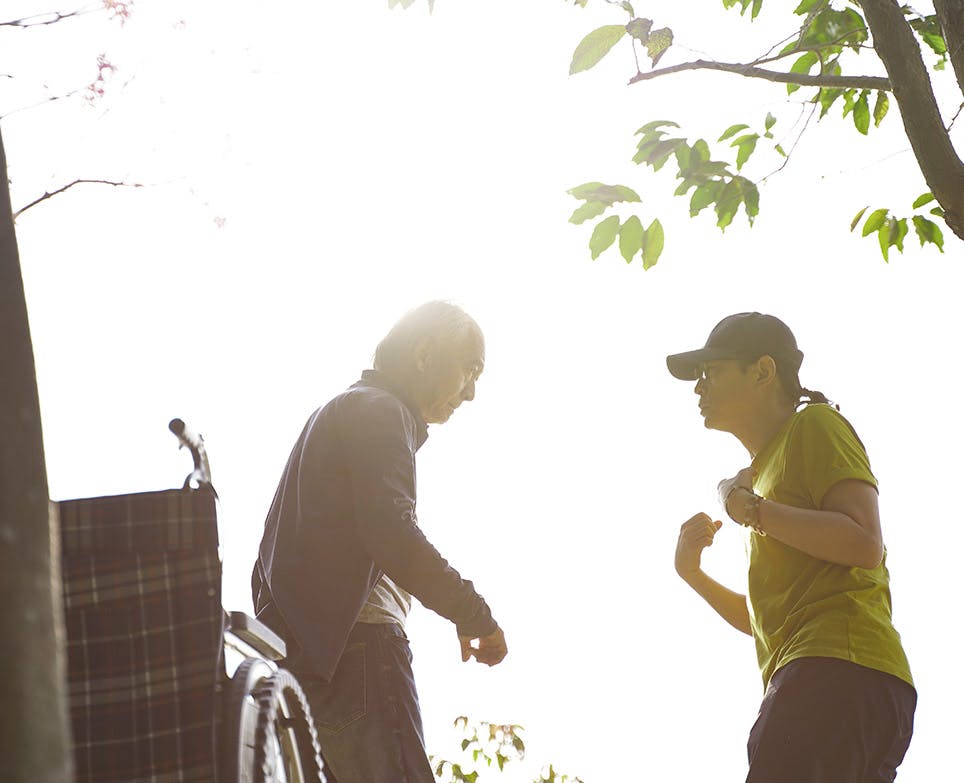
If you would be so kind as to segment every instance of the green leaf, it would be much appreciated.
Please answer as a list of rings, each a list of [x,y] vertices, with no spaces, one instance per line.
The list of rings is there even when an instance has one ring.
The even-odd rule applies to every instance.
[[[759,206],[759,193],[757,187],[750,181],[743,177],[735,177],[725,185],[716,202],[717,225],[723,230],[731,223],[741,203],[743,204],[749,221],[751,225],[758,212]]]
[[[718,142],[721,142],[733,136],[742,130],[749,128],[749,125],[745,124],[736,124],[731,126],[719,137]]]
[[[635,17],[635,13],[632,5],[626,0],[621,1],[621,6],[631,17]]]
[[[844,91],[843,96],[844,101],[843,116],[845,117],[853,111],[857,102],[859,95],[858,91],[855,89],[849,89]]]
[[[650,32],[648,40],[646,44],[647,54],[651,59],[653,68],[655,66],[672,44],[673,40],[673,31],[669,28],[661,28]]]
[[[736,163],[738,172],[754,151],[760,135],[754,133],[743,136],[734,141],[730,146],[737,146],[738,150]]]
[[[576,209],[570,217],[569,222],[577,225],[582,223],[603,213],[610,205],[599,201],[588,201]]]
[[[677,146],[674,151],[681,175],[685,174],[689,170],[691,162],[691,148],[684,142]]]
[[[885,91],[878,91],[873,113],[874,124],[877,128],[889,110],[889,97]]]
[[[723,231],[731,223],[742,200],[742,194],[735,178],[725,185],[717,201],[715,210],[718,218],[717,224]]]
[[[727,163],[722,161],[708,161],[699,165],[696,173],[704,177],[711,177],[728,175],[732,176]]]
[[[946,42],[943,36],[939,20],[936,15],[927,15],[929,16],[919,17],[909,20],[909,24],[927,45],[937,54],[943,56],[947,54],[947,47]]]
[[[656,171],[660,170],[670,156],[678,146],[685,144],[683,139],[674,138],[659,142],[652,150],[647,157],[646,162]]]
[[[776,124],[777,120],[772,114],[768,112],[765,119],[765,130],[770,131],[773,127]]]
[[[781,145],[777,144],[774,148],[777,153],[784,157],[787,157],[787,154],[784,150]]]
[[[794,11],[794,15],[804,15],[808,14],[814,9],[824,5],[829,1],[827,0],[803,0]]]
[[[939,55],[943,55],[947,53],[947,48],[945,40],[940,34],[924,34],[921,37],[933,51]]]
[[[862,236],[865,237],[881,228],[885,221],[888,213],[888,209],[878,209],[871,213],[871,215],[867,218],[862,231]]]
[[[636,154],[632,158],[633,162],[639,164],[646,162],[651,151],[660,143],[658,136],[644,136],[638,145]]]
[[[699,139],[691,147],[692,152],[700,162],[708,162],[710,158],[710,153],[708,145],[705,140]]]
[[[917,209],[934,200],[934,196],[930,191],[920,195],[913,203],[912,208]]]
[[[630,36],[643,44],[647,43],[653,23],[652,19],[640,18],[634,18],[626,25],[626,29]]]
[[[941,218],[945,218],[945,213],[942,207],[936,207],[929,210],[930,214],[932,214]]]
[[[625,25],[607,25],[596,29],[584,37],[574,52],[570,68],[570,75],[587,70],[596,65],[627,32]]]
[[[865,206],[865,207],[858,211],[858,212],[853,219],[850,226],[850,231],[853,232],[853,231],[866,211],[869,207]]]
[[[635,254],[641,250],[644,237],[644,231],[641,222],[638,217],[634,215],[627,219],[619,230],[619,248],[622,255],[627,263],[631,262]]]
[[[592,234],[589,242],[589,246],[591,253],[591,257],[594,261],[598,256],[612,245],[619,230],[620,220],[617,215],[612,215],[597,224]]]
[[[819,62],[819,57],[816,52],[807,52],[797,59],[790,68],[790,73],[799,74],[808,74],[814,65]],[[792,84],[787,84],[788,95],[799,89],[800,85]]]
[[[877,233],[880,249],[885,261],[889,261],[888,252],[890,244],[889,241],[889,224],[885,223],[877,229]]]
[[[868,91],[863,91],[855,103],[853,113],[855,126],[861,134],[867,135],[869,129],[870,119],[870,111],[868,103]]]
[[[586,200],[588,202],[594,201],[603,203],[607,208],[617,202],[637,202],[641,200],[637,193],[630,188],[622,185],[608,185],[598,182],[590,182],[570,189],[568,193],[578,199]]]
[[[665,240],[663,227],[658,219],[654,219],[646,231],[643,243],[643,269],[647,270],[653,267],[657,262],[663,250]]]
[[[914,224],[915,230],[922,246],[927,242],[936,244],[942,254],[944,251],[943,246],[944,242],[943,235],[939,227],[931,221],[919,215],[915,215],[912,219]]]
[[[828,112],[833,104],[840,96],[844,94],[843,90],[839,89],[821,88],[818,94],[817,99],[821,106],[820,118],[824,117]]]
[[[743,190],[744,194],[744,208],[750,225],[752,226],[759,213],[759,191],[756,185],[748,180],[744,180]]]
[[[593,199],[595,192],[600,188],[605,187],[603,183],[599,182],[588,182],[570,189],[566,192],[578,199],[589,200]]]
[[[723,182],[719,180],[712,180],[699,186],[693,193],[690,199],[690,216],[695,217],[705,208],[716,201],[723,186]]]
[[[908,231],[908,226],[906,218],[890,220],[890,233],[889,240],[890,244],[896,246],[901,253],[903,252],[903,241]]]
[[[673,121],[658,120],[652,121],[639,128],[634,135],[644,134],[648,134],[657,129],[665,126],[670,127],[680,127],[679,124]]]

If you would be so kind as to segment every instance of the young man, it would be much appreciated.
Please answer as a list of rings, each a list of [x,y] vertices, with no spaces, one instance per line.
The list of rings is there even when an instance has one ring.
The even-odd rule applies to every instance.
[[[310,417],[291,454],[268,514],[252,581],[256,613],[284,637],[290,649],[286,664],[305,687],[330,779],[344,783],[432,783],[434,779],[425,751],[419,707],[404,624],[412,596],[456,625],[463,662],[471,657],[490,666],[499,663],[507,653],[505,638],[481,595],[446,562],[419,530],[415,510],[415,454],[427,438],[427,425],[444,423],[463,402],[472,400],[484,363],[484,340],[477,323],[459,308],[444,302],[430,302],[406,314],[378,345],[372,370]]]
[[[803,357],[790,330],[778,318],[756,312],[727,316],[713,329],[703,349],[667,356],[668,370],[679,379],[693,381],[706,427],[734,434],[753,458],[750,466],[718,486],[726,515],[748,529],[748,596],[731,591],[709,577],[700,567],[701,553],[723,524],[702,512],[681,526],[675,558],[676,572],[731,625],[754,638],[766,693],[748,743],[750,783],[891,783],[910,742],[917,699],[908,663],[891,619],[891,600],[878,509],[876,482],[864,448],[853,429],[822,394],[802,388],[798,376]]]

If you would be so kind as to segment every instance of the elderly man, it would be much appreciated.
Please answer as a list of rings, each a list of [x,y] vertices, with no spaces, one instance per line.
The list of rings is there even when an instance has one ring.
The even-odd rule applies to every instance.
[[[290,456],[269,511],[252,581],[256,613],[283,636],[290,648],[286,664],[303,684],[312,710],[329,775],[342,783],[431,783],[434,779],[425,750],[418,700],[411,667],[412,658],[404,628],[412,597],[455,624],[463,658],[495,666],[507,653],[505,638],[484,599],[434,548],[419,529],[416,516],[415,453],[427,439],[427,425],[444,423],[463,402],[472,400],[484,363],[484,340],[478,325],[463,310],[446,302],[430,302],[406,314],[377,346],[373,370],[365,371],[359,381],[311,415]]]

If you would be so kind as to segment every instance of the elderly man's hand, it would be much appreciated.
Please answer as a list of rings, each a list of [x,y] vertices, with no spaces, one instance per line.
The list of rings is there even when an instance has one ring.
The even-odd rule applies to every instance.
[[[459,637],[463,662],[468,661],[470,657],[475,657],[478,662],[491,666],[498,664],[504,659],[507,653],[507,649],[504,632],[498,627],[493,633],[483,637]],[[478,641],[477,646],[472,643]]]

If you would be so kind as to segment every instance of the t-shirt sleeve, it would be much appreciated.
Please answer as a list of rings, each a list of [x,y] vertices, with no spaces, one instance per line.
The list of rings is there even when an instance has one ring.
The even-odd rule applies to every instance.
[[[815,405],[803,410],[797,430],[794,434],[796,457],[802,461],[805,488],[815,509],[819,509],[826,494],[836,483],[847,479],[855,479],[867,482],[876,488],[877,480],[871,470],[869,459],[864,447],[850,423],[837,411],[827,405]]]

